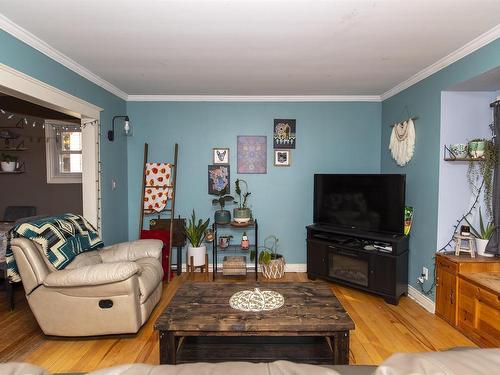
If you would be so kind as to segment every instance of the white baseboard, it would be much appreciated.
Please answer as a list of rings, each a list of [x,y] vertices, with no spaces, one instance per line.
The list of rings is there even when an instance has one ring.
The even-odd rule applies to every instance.
[[[307,265],[304,263],[301,263],[297,264],[286,264],[285,267],[285,271],[288,272],[292,272],[303,273],[307,272]]]
[[[428,311],[433,314],[435,313],[435,302],[430,299],[430,298],[426,296],[414,287],[410,285],[408,285],[408,297],[409,297],[414,300],[420,305]]]

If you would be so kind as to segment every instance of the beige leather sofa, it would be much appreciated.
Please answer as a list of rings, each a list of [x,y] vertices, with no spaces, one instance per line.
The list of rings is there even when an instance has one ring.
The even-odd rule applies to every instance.
[[[88,336],[114,334],[135,333],[148,319],[161,297],[163,272],[161,264],[162,242],[157,240],[141,240],[123,243],[80,254],[63,270],[56,270],[43,254],[41,246],[30,240],[16,237],[11,244],[14,255],[24,287],[27,299],[39,325],[46,335],[65,336]]]
[[[420,353],[402,353],[394,354],[378,366],[345,366],[318,366],[282,361],[267,363],[227,362],[214,364],[210,363],[197,363],[174,366],[170,365],[154,366],[142,364],[124,365],[88,373],[94,375],[186,375],[190,374],[203,375],[213,375],[217,374],[234,375],[372,375],[491,375],[500,373],[500,349],[465,349],[467,350]],[[44,369],[27,364],[19,363],[0,364],[0,374],[5,375],[50,375]]]

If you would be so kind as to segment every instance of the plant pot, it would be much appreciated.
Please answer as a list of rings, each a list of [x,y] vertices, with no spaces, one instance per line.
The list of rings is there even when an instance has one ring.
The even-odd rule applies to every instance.
[[[248,208],[234,208],[233,211],[233,218],[235,222],[240,223],[246,223],[250,221],[251,219],[251,210]]]
[[[279,279],[283,277],[285,273],[285,260],[282,255],[278,255],[278,258],[270,261],[269,264],[262,263],[261,266],[262,275],[266,278],[271,279]]]
[[[472,141],[468,143],[468,147],[469,153],[473,158],[478,158],[483,157],[485,150],[486,145],[485,141]]]
[[[494,254],[485,253],[485,250],[489,240],[476,238],[476,244],[477,254],[481,256],[492,257],[493,255]]]
[[[451,146],[450,144],[450,149],[453,154],[456,158],[466,158],[468,155],[468,146],[464,144],[452,144]]]
[[[220,236],[219,239],[219,246],[222,250],[223,249],[227,248],[230,244],[232,237],[233,236]]]
[[[14,172],[16,168],[16,162],[7,162],[3,161],[1,163],[0,162],[1,166],[2,171],[7,172]]]
[[[230,223],[231,219],[231,215],[230,211],[226,210],[217,210],[214,214],[214,219],[215,223],[220,224],[226,224]]]
[[[205,265],[205,261],[206,247],[207,246],[203,245],[199,247],[194,247],[190,245],[188,245],[187,258],[187,264],[191,266],[191,255],[193,258],[194,264],[192,264],[196,267],[197,267]]]

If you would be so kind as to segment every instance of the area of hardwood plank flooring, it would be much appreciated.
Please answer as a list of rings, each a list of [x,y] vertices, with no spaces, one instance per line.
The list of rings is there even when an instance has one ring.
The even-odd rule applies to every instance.
[[[179,285],[189,278],[184,274],[164,287],[161,300],[148,321],[136,335],[98,337],[78,339],[53,338],[44,336],[38,326],[28,306],[22,289],[16,288],[16,307],[14,311],[9,311],[3,298],[0,302],[0,362],[13,361],[24,361],[44,367],[52,372],[84,372],[126,363],[136,362],[154,364],[159,364],[158,335],[153,329],[154,321],[172,298]],[[408,297],[402,297],[398,306],[386,304],[383,299],[357,290],[330,283],[332,289],[355,322],[357,328],[351,333],[350,344],[350,364],[378,364],[395,352],[413,352],[442,350],[457,346],[477,346],[468,339],[441,319],[428,312]],[[306,273],[286,273],[285,278],[277,281],[298,282],[308,281]],[[195,280],[209,282],[204,274],[196,274]],[[255,274],[249,274],[247,281],[253,280]],[[242,280],[226,278],[228,282]],[[261,281],[267,281],[259,277]]]

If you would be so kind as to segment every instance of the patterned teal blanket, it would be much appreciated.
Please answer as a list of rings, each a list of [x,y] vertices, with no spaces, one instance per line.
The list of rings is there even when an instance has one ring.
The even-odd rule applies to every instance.
[[[63,269],[80,253],[97,249],[103,247],[103,244],[94,228],[81,215],[69,214],[48,217],[16,225],[9,231],[9,238],[14,238],[23,237],[31,240],[38,244],[42,247],[43,254],[56,269]],[[21,281],[12,250],[9,245],[6,253],[6,257],[8,268],[8,277],[13,282]]]

